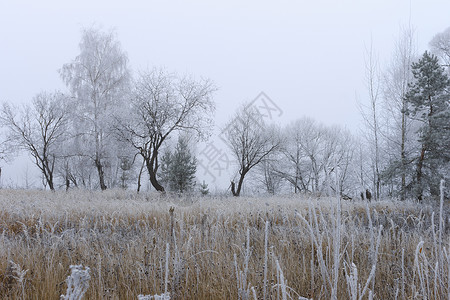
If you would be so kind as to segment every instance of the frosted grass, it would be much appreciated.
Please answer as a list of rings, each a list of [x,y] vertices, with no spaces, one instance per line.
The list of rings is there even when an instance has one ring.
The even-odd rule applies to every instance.
[[[411,297],[445,298],[448,294],[450,263],[448,252],[449,240],[445,219],[448,213],[439,206],[386,200],[368,203],[360,201],[351,202],[328,198],[315,198],[304,196],[252,197],[232,198],[218,197],[184,198],[172,195],[140,194],[119,190],[102,192],[76,191],[65,192],[21,191],[0,190],[0,255],[26,271],[20,284],[8,264],[0,261],[0,293],[10,299],[19,299],[33,295],[39,298],[58,298],[66,292],[65,278],[70,265],[82,265],[90,269],[89,287],[85,291],[85,299],[154,297],[170,297],[174,299],[278,299],[289,298],[299,299],[363,299],[367,298],[400,299]]]

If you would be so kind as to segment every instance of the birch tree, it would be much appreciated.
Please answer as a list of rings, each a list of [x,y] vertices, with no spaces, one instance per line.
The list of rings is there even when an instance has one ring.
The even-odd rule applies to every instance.
[[[383,171],[383,176],[386,182],[398,182],[396,178],[400,178],[400,183],[399,192],[401,200],[405,200],[407,195],[407,185],[411,178],[408,181],[408,176],[411,172],[412,155],[414,139],[413,134],[412,120],[407,116],[408,104],[405,97],[408,90],[408,86],[413,78],[411,66],[417,55],[414,36],[414,30],[408,27],[402,31],[394,49],[393,55],[391,61],[383,75],[383,94],[385,113],[384,117],[386,124],[383,136],[387,140],[386,145],[389,158],[389,167]]]
[[[373,189],[375,196],[375,200],[379,198],[381,191],[381,179],[380,172],[381,168],[380,163],[380,125],[379,121],[380,87],[380,76],[378,60],[373,51],[372,42],[370,48],[365,51],[365,77],[368,94],[368,104],[364,104],[360,103],[360,110],[368,130],[367,136],[367,140],[373,153],[371,156]]]
[[[113,31],[105,32],[95,28],[83,29],[81,41],[79,45],[80,53],[73,61],[64,65],[60,71],[60,75],[69,88],[76,103],[76,109],[73,113],[77,127],[76,135],[83,136],[84,144],[83,155],[89,158],[95,165],[98,175],[100,188],[104,191],[107,187],[105,180],[105,167],[114,156],[110,150],[113,143],[110,122],[114,113],[123,106],[122,101],[128,88],[129,80],[128,59]]]

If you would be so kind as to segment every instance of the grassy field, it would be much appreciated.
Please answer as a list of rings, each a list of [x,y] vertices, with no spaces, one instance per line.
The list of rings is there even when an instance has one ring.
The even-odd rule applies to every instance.
[[[57,192],[0,190],[0,294],[2,299],[57,299],[66,294],[70,265],[81,265],[89,268],[88,288],[83,299],[138,299],[138,295],[169,295],[171,299],[449,299],[450,276],[449,234],[446,229],[448,216],[445,209],[441,212],[439,206],[409,202],[380,201],[368,203],[360,201],[353,202],[327,198],[287,197],[255,198],[182,198],[152,194],[139,194],[123,191],[92,192],[84,191]]]

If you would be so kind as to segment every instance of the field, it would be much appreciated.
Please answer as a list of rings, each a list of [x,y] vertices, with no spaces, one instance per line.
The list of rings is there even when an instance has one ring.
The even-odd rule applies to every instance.
[[[67,280],[71,265],[82,265],[81,270],[89,269],[89,276],[75,280],[75,285],[90,284],[82,299],[138,299],[138,295],[143,299],[156,299],[163,294],[173,299],[442,299],[450,299],[450,270],[449,239],[446,208],[441,210],[437,200],[436,205],[385,200],[376,202],[346,201],[330,198],[312,198],[305,196],[280,196],[264,198],[228,198],[212,197],[182,198],[175,196],[116,191],[96,192],[83,191],[59,192],[0,190],[0,294],[2,299],[57,299],[68,293]]]

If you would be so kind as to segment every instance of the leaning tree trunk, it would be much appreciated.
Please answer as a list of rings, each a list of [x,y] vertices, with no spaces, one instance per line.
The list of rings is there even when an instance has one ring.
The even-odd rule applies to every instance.
[[[145,161],[144,159],[140,169],[138,176],[137,187],[137,193],[141,192],[140,191],[141,185],[141,177],[143,172],[144,164],[145,166]]]
[[[149,175],[150,181],[152,185],[156,190],[160,192],[164,192],[165,190],[163,186],[159,183],[157,179],[156,174],[158,167],[157,158],[155,152],[154,153],[151,158],[145,157],[144,157],[147,168]]]

